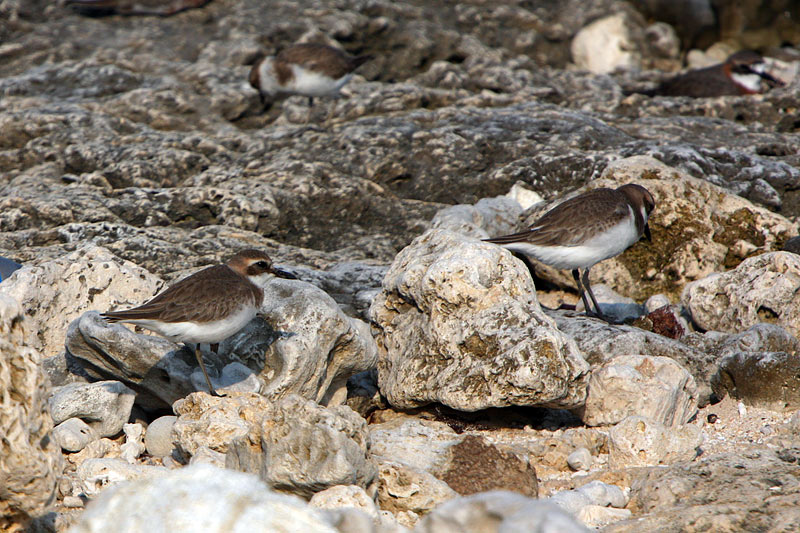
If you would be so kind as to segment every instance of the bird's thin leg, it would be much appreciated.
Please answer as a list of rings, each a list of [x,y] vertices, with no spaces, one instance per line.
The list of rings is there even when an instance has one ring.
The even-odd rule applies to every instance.
[[[210,394],[213,396],[220,396],[215,390],[207,373],[200,350],[200,346],[199,343],[195,345],[195,353],[197,360],[207,382],[209,389]]]
[[[589,295],[596,311],[595,316],[607,322],[611,321],[602,313],[595,297],[592,292],[589,280],[589,268],[584,270],[582,279],[583,285],[586,291]],[[588,306],[584,298],[584,304],[587,309],[587,315],[588,313]]]
[[[578,269],[573,269],[572,272],[573,277],[577,285],[581,299],[582,299],[587,315],[591,316],[592,312],[587,299],[585,293],[580,277]]]

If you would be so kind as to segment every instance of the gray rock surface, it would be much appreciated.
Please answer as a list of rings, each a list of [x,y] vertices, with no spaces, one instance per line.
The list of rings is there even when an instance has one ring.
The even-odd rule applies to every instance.
[[[0,498],[0,528],[12,529],[24,526],[31,516],[42,511],[54,498],[57,478],[61,471],[62,461],[59,448],[50,437],[53,424],[48,412],[46,400],[49,392],[49,384],[39,366],[40,354],[25,341],[34,333],[20,303],[6,295],[0,294],[0,400],[0,432],[4,436],[0,441],[0,483],[3,488]]]
[[[723,398],[728,394],[746,404],[778,411],[792,411],[800,409],[800,363],[797,352],[737,352],[727,356],[720,361],[719,370],[712,382],[717,397]]]
[[[177,418],[176,416],[166,415],[153,420],[148,426],[145,433],[144,440],[147,452],[156,457],[163,457],[171,454],[174,448],[172,431]]]
[[[78,452],[85,448],[90,442],[98,438],[95,430],[80,418],[68,418],[53,428],[52,436],[56,444],[64,450],[68,452]]]
[[[538,305],[529,272],[505,250],[442,230],[433,230],[418,238],[398,255],[383,282],[383,291],[373,302],[370,316],[380,330],[378,338],[380,353],[378,368],[380,389],[392,405],[407,408],[438,402],[460,410],[472,411],[498,406],[519,405],[578,406],[584,401],[588,366],[571,341],[559,332]]]
[[[88,384],[78,383],[63,386],[55,390],[48,400],[53,421],[58,424],[70,418],[76,417],[82,419],[90,425],[99,437],[113,437],[122,431],[124,424],[128,422],[135,397],[135,392],[118,381],[103,381]]]

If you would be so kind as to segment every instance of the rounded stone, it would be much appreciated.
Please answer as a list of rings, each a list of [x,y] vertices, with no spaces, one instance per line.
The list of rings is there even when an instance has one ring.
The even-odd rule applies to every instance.
[[[170,415],[158,418],[151,423],[147,428],[144,439],[145,446],[148,453],[155,457],[160,457],[169,456],[174,448],[172,430],[178,417]]]

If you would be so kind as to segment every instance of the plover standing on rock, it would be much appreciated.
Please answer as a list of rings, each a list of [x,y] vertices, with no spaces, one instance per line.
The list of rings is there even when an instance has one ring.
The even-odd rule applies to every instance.
[[[485,240],[557,268],[571,270],[587,313],[606,320],[599,307],[590,287],[589,276],[590,268],[599,262],[620,254],[644,236],[651,241],[648,219],[655,206],[655,200],[648,190],[638,184],[626,184],[616,189],[598,188],[564,201],[546,213],[524,231]],[[588,292],[595,309],[593,314],[584,292]],[[582,278],[578,269],[583,269]]]
[[[133,309],[103,313],[102,317],[111,322],[121,322],[135,324],[154,332],[172,341],[195,344],[195,355],[212,394],[216,395],[203,362],[199,347],[200,343],[210,343],[212,347],[240,330],[256,316],[264,298],[263,290],[258,286],[272,276],[294,279],[293,275],[272,265],[271,259],[260,250],[246,249],[235,254],[226,264],[211,266],[180,280],[144,304]]]

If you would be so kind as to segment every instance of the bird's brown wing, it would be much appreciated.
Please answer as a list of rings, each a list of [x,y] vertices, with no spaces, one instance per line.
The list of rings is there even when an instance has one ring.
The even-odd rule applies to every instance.
[[[259,303],[261,296],[259,289],[251,284],[243,283],[243,278],[225,265],[217,265],[203,270],[181,280],[141,306],[128,310],[105,313],[103,317],[112,321],[122,321],[142,319],[154,319],[171,322],[191,321],[201,323],[210,322],[237,311],[243,301],[248,302]]]
[[[582,244],[596,232],[608,229],[618,224],[626,217],[630,215],[628,204],[623,194],[613,189],[599,188],[565,201],[553,208],[540,218],[525,231],[486,240],[496,244],[507,244],[522,242],[544,246],[577,246]]]
[[[350,56],[340,50],[329,46],[318,44],[299,44],[286,49],[277,54],[276,59],[284,62],[298,65],[309,70],[322,73],[334,79],[338,79],[350,73],[358,65],[353,66]]]

